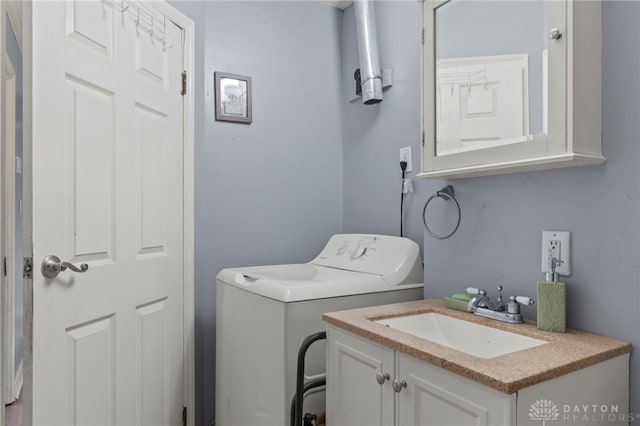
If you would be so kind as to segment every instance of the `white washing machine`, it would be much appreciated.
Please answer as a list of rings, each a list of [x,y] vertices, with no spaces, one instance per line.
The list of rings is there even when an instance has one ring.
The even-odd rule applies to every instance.
[[[423,268],[417,244],[406,238],[378,235],[340,234],[333,236],[319,255],[310,263],[225,269],[217,275],[216,314],[216,426],[288,426],[290,422],[290,404],[295,392],[296,363],[299,347],[308,335],[325,330],[321,313],[419,299],[423,299]],[[325,374],[325,351],[324,340],[313,344],[307,353],[305,377],[307,381]],[[324,412],[324,390],[320,389],[305,398],[304,412]]]

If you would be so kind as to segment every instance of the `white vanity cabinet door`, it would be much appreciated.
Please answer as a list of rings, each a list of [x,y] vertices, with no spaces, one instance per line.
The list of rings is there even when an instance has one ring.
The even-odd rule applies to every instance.
[[[402,389],[397,395],[397,425],[402,426],[496,426],[500,425],[511,426],[516,424],[516,394],[508,395],[456,375],[401,353],[396,352],[397,372],[398,381],[406,381],[407,387]]]
[[[326,402],[327,410],[326,425],[331,426],[392,426],[394,422],[394,392],[391,385],[394,374],[394,351],[383,346],[367,341],[356,336],[342,331],[333,327],[329,327],[327,343],[327,381]],[[378,373],[389,375],[382,385],[378,383],[377,378]]]

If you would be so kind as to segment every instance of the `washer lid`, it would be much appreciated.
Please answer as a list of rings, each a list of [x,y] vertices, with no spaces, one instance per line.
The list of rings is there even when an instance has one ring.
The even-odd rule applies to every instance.
[[[390,285],[397,285],[405,283],[408,278],[410,283],[423,282],[421,261],[418,245],[413,241],[406,238],[382,235],[360,234],[337,234],[332,236],[322,251],[311,263],[318,265],[346,270],[381,275]],[[411,276],[416,274],[419,268],[419,278]]]
[[[379,275],[362,273],[331,268],[310,264],[292,264],[290,265],[278,265],[223,269],[217,276],[218,280],[253,293],[284,302],[291,302],[387,291],[398,290],[402,288],[419,287],[423,285],[397,287],[391,286]]]

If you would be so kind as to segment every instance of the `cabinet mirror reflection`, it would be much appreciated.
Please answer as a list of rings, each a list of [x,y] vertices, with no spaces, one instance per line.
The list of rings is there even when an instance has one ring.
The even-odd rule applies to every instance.
[[[452,0],[442,4],[435,10],[436,100],[436,120],[437,156],[495,146],[524,142],[547,136],[547,98],[546,94],[548,41],[548,12],[547,3],[542,1],[519,1],[515,2]]]

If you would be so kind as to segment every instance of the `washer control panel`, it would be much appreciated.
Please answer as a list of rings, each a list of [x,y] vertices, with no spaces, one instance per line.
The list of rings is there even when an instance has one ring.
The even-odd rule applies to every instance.
[[[416,243],[406,238],[381,235],[359,234],[337,234],[332,236],[322,251],[311,263],[317,265],[385,276],[402,274],[406,269],[411,269],[416,262],[421,263],[419,256],[419,249]]]
[[[341,259],[354,260],[359,259],[362,261],[366,259],[368,255],[369,255],[376,250],[376,241],[381,237],[375,236],[361,236],[360,238],[346,239],[340,239],[339,244],[332,257],[329,250],[326,249],[329,248],[329,243],[320,255],[323,259],[328,260],[332,258]]]

